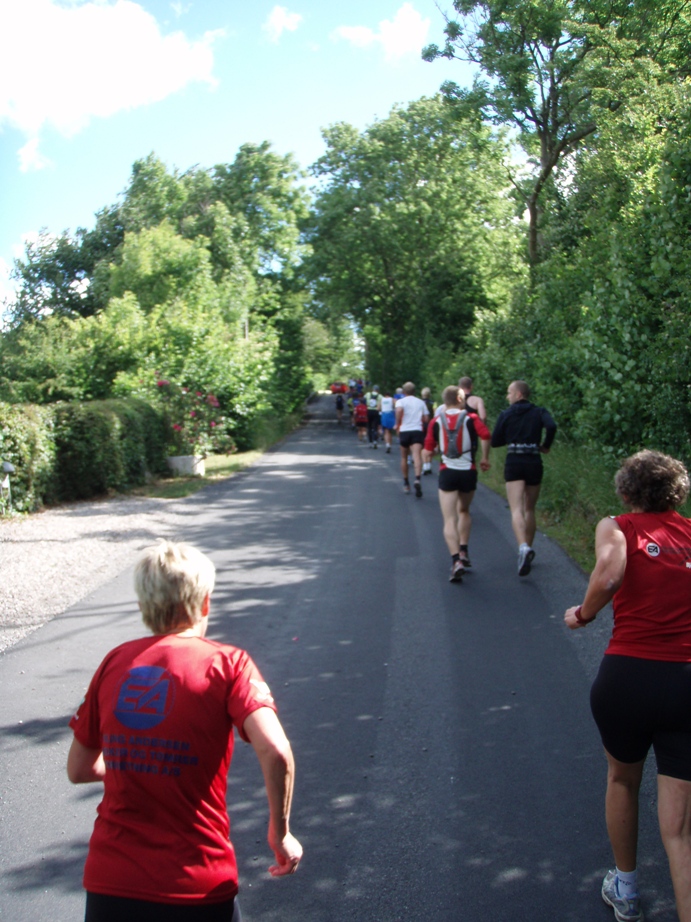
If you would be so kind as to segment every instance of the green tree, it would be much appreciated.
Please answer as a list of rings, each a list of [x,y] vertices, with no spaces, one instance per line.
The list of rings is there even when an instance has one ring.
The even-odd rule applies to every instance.
[[[257,270],[265,274],[274,274],[282,270],[286,271],[298,264],[302,251],[300,244],[300,224],[305,218],[308,208],[308,194],[300,182],[302,175],[292,155],[278,155],[271,150],[268,141],[258,145],[243,144],[231,165],[219,164],[212,171],[213,183],[218,201],[222,202],[233,216],[243,218],[255,253]]]
[[[423,50],[423,59],[432,61],[439,57],[464,59],[479,66],[489,80],[478,77],[469,91],[449,82],[441,89],[462,111],[477,110],[492,123],[515,128],[528,157],[528,168],[513,170],[512,181],[529,214],[529,261],[535,266],[541,257],[539,235],[541,202],[557,163],[568,157],[627,101],[647,92],[650,82],[667,79],[672,63],[681,57],[680,51],[688,46],[689,0],[512,0],[453,0],[458,19],[447,19],[444,46],[431,45]]]
[[[441,343],[450,358],[464,341],[477,310],[493,310],[505,299],[510,282],[520,273],[512,204],[505,193],[504,145],[475,121],[461,121],[440,97],[420,100],[394,112],[361,134],[347,124],[334,125],[324,133],[328,151],[312,168],[320,182],[307,237],[313,251],[307,265],[317,299],[334,315],[351,318],[365,338],[367,371],[385,384],[425,374],[426,356]]]
[[[142,308],[146,311],[180,297],[197,299],[214,297],[215,291],[211,273],[211,262],[206,239],[201,237],[191,242],[177,234],[171,224],[165,221],[159,225],[136,232],[126,232],[117,263],[107,265],[102,261],[99,266],[100,284],[107,288],[110,297],[122,297],[126,291],[133,292]]]

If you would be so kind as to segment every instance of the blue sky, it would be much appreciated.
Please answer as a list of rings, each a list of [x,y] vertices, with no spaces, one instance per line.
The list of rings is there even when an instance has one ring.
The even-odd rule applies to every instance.
[[[440,61],[428,65],[419,58],[422,45],[443,40],[444,17],[434,0],[350,0],[347,4],[318,0],[285,0],[285,4],[251,0],[0,0],[0,296],[8,290],[7,276],[13,257],[23,254],[23,242],[44,227],[52,233],[92,226],[95,211],[114,202],[127,183],[133,161],[153,151],[170,167],[181,169],[232,161],[241,143],[269,140],[278,153],[292,152],[305,168],[323,152],[320,129],[343,120],[361,129],[389,113],[392,106],[435,93],[446,78],[468,85],[472,74],[464,63]]]

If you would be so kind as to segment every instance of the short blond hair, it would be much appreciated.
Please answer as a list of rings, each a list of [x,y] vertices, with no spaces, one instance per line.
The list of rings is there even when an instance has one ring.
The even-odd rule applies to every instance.
[[[135,589],[145,625],[155,634],[166,634],[193,625],[201,620],[204,600],[213,591],[215,580],[215,567],[209,558],[197,549],[186,544],[161,541],[144,551],[135,568]]]
[[[451,407],[457,407],[455,406],[465,407],[465,395],[463,389],[455,385],[449,385],[443,390],[442,399],[445,405]]]
[[[404,394],[408,395],[408,396],[413,394],[415,390],[415,383],[408,381],[402,386],[402,390]]]

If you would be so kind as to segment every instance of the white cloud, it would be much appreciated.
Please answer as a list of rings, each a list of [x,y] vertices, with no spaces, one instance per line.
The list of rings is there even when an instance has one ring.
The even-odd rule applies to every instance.
[[[0,127],[9,126],[20,130],[30,139],[23,156],[28,165],[40,157],[35,141],[44,127],[52,127],[67,137],[81,131],[93,117],[107,117],[121,111],[157,102],[193,82],[204,82],[214,88],[212,43],[222,32],[208,32],[199,41],[191,41],[180,31],[163,36],[156,19],[133,0],[103,0],[63,6],[56,0],[25,0],[10,2],[0,2]]]
[[[269,41],[277,44],[284,30],[295,31],[303,18],[300,14],[289,12],[287,8],[277,5],[272,10],[266,22],[262,26],[262,30],[267,34]]]
[[[335,39],[343,39],[360,48],[376,45],[382,46],[386,62],[394,62],[410,54],[418,56],[426,43],[431,22],[430,19],[423,19],[410,2],[405,2],[396,13],[393,20],[381,20],[377,32],[366,26],[339,26],[331,36]]]
[[[21,173],[24,173],[40,170],[53,165],[51,161],[40,153],[38,149],[39,140],[37,136],[27,142],[17,153]]]

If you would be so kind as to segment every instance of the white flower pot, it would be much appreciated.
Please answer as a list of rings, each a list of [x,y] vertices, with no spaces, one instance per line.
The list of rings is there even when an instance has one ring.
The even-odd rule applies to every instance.
[[[172,471],[178,474],[190,476],[189,475],[204,477],[205,472],[205,462],[203,458],[192,455],[185,455],[183,456],[170,456],[167,458],[168,464]]]

